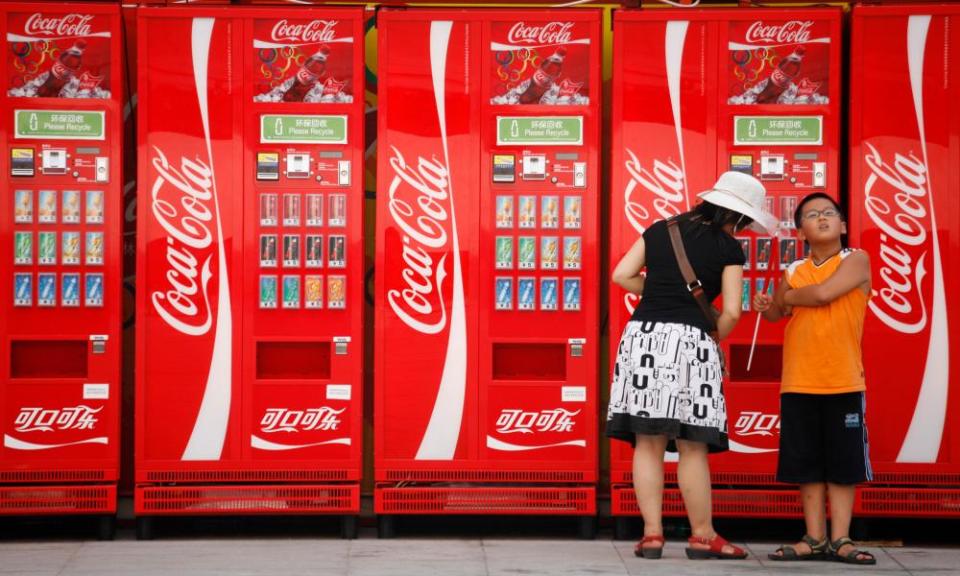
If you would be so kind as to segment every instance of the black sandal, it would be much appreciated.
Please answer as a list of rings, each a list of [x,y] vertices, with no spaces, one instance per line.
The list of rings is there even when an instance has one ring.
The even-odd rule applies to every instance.
[[[853,541],[848,537],[842,537],[830,543],[829,548],[830,557],[836,561],[844,563],[859,565],[875,565],[877,562],[875,556],[869,552],[859,550]],[[841,555],[838,550],[846,545],[851,545],[852,549],[848,553]]]
[[[825,536],[822,541],[818,541],[806,533],[801,540],[809,546],[812,552],[807,553],[802,553],[798,552],[795,544],[788,544],[782,545],[773,553],[768,554],[769,559],[775,561],[800,561],[823,560],[827,559],[829,541]]]

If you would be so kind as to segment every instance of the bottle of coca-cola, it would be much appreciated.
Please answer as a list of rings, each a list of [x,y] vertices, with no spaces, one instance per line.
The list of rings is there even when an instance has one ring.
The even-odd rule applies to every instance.
[[[327,61],[330,50],[327,45],[322,45],[315,54],[305,61],[296,74],[294,81],[290,88],[285,92],[282,99],[288,102],[298,102],[303,101],[307,94],[314,86],[317,81],[325,74]]]
[[[800,70],[802,60],[805,54],[805,47],[799,45],[793,53],[780,61],[778,65],[772,72],[766,86],[756,98],[756,103],[775,103],[796,77]]]
[[[527,88],[519,97],[519,102],[523,104],[527,104],[539,102],[544,93],[550,88],[560,73],[567,49],[561,46],[549,57],[542,62],[540,67],[535,72]]]
[[[78,39],[71,48],[61,53],[59,59],[54,62],[46,80],[37,90],[36,95],[40,97],[54,97],[58,96],[61,90],[73,77],[79,70],[83,53],[86,47],[86,40]]]

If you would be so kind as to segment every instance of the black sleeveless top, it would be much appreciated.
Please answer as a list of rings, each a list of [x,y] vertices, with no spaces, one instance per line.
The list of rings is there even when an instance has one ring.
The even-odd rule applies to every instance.
[[[645,244],[646,266],[647,273],[641,300],[630,320],[679,323],[697,327],[707,332],[709,328],[703,312],[687,289],[674,253],[665,221],[658,221],[643,233]],[[729,265],[744,265],[745,258],[739,241],[721,230],[715,230],[703,223],[686,221],[679,224],[687,257],[698,279],[701,283],[708,301],[713,302],[721,292],[723,269]]]

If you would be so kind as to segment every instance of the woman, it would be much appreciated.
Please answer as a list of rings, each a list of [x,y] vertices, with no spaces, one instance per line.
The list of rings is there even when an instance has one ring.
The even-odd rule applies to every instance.
[[[634,553],[645,558],[661,558],[664,543],[662,528],[663,460],[665,450],[679,451],[678,480],[693,532],[686,553],[689,558],[745,558],[746,552],[722,539],[713,529],[708,453],[728,450],[727,417],[722,385],[723,367],[717,343],[709,336],[712,326],[683,279],[665,221],[657,222],[645,231],[616,266],[611,279],[629,292],[643,295],[620,340],[611,389],[606,435],[635,444],[632,476],[644,523],[644,535]],[[731,333],[740,316],[744,254],[734,234],[748,228],[774,234],[778,221],[764,210],[766,192],[760,181],[740,172],[725,172],[711,189],[698,195],[704,201],[694,209],[675,217],[688,260],[710,303],[722,293],[722,309],[715,322],[720,339]]]

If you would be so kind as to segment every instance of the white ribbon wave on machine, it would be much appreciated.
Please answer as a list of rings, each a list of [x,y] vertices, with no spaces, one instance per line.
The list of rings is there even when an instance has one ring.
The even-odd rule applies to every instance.
[[[307,46],[308,45],[342,43],[353,43],[353,37],[343,37],[321,42],[284,43],[271,42],[255,39],[253,43],[254,48],[263,49],[281,48]]]
[[[4,447],[17,450],[30,450],[30,451],[51,449],[77,445],[86,444],[99,444],[108,445],[108,437],[98,437],[72,442],[57,444],[39,444],[23,441],[6,434],[4,436]]]
[[[530,446],[513,444],[501,441],[488,435],[486,441],[487,448],[502,451],[524,451],[565,446],[569,446],[586,447],[586,441],[582,439],[543,445]]]
[[[251,447],[257,449],[271,451],[284,451],[326,445],[351,445],[351,438],[348,437],[333,439],[325,441],[306,444],[291,445],[272,442],[261,438],[255,435],[251,435]]]
[[[8,42],[25,42],[29,43],[34,42],[60,40],[74,38],[81,38],[96,37],[111,38],[111,32],[97,32],[81,35],[68,35],[56,37],[37,37],[27,36],[11,33],[6,34]]]
[[[775,44],[768,44],[758,45],[735,42],[728,42],[728,50],[743,50],[750,51],[763,48],[766,49],[787,46],[794,46],[800,44],[811,44],[815,43],[830,44],[830,37],[812,39],[802,42],[787,42]]]
[[[498,51],[514,51],[526,49],[542,48],[554,46],[560,46],[574,44],[590,44],[590,38],[585,38],[583,39],[572,40],[565,42],[551,43],[536,45],[517,45],[505,44],[497,42],[491,42],[491,49]]]

